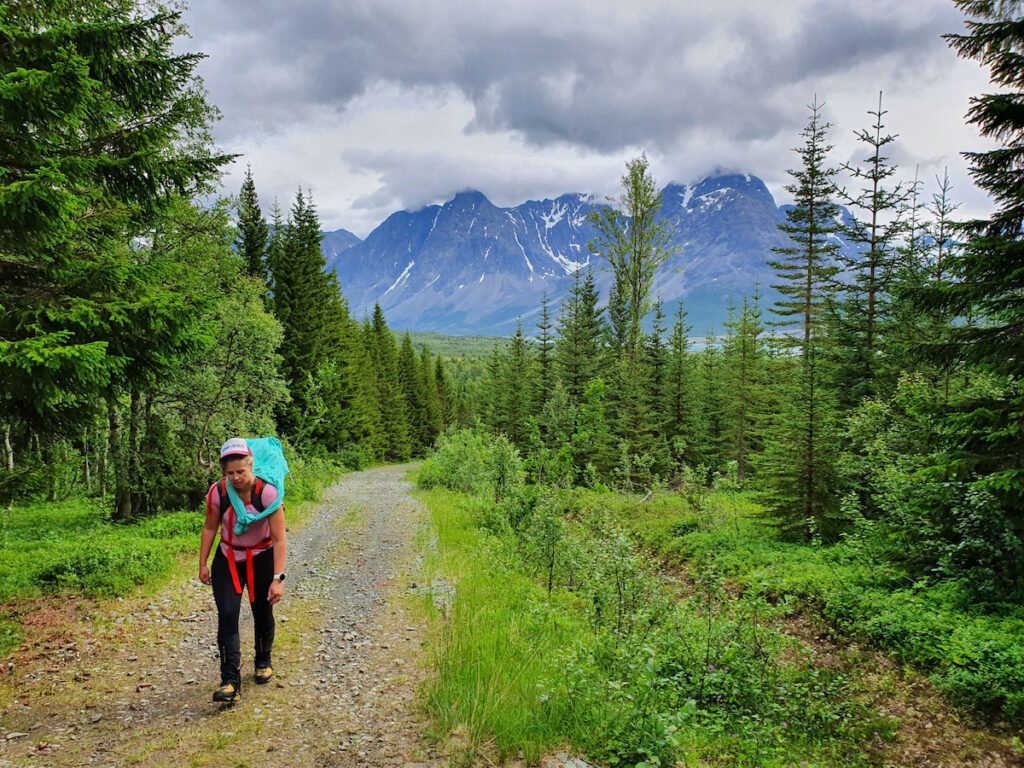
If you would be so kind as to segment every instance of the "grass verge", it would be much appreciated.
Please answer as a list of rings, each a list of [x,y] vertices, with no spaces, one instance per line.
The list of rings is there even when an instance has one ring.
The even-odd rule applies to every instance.
[[[497,505],[488,498],[435,488],[418,494],[432,514],[439,544],[434,570],[457,585],[454,605],[441,617],[433,646],[434,675],[422,693],[437,736],[462,745],[463,759],[522,757],[531,763],[556,746],[566,744],[605,765],[692,765],[874,765],[897,724],[876,714],[861,700],[855,683],[838,671],[817,667],[807,648],[770,627],[773,612],[784,610],[757,596],[733,600],[717,578],[708,577],[693,597],[679,602],[645,565],[645,559],[607,515],[599,499],[572,492],[522,503],[522,499]]]
[[[974,716],[1019,726],[1024,723],[1024,606],[972,606],[963,587],[955,581],[914,580],[877,550],[870,537],[853,537],[831,547],[791,543],[780,540],[773,525],[749,494],[714,493],[708,498],[703,511],[693,510],[680,495],[664,494],[645,504],[624,495],[601,495],[601,502],[613,508],[615,516],[648,549],[664,562],[692,573],[714,570],[743,592],[761,595],[774,602],[794,601],[809,606],[847,636],[858,637],[923,671],[954,705]]]

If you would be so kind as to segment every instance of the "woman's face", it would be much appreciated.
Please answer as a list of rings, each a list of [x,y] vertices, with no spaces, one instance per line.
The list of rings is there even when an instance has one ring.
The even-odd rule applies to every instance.
[[[225,475],[232,485],[238,491],[248,490],[253,481],[252,468],[253,466],[251,457],[240,457],[238,458],[229,460],[225,463],[224,470]]]

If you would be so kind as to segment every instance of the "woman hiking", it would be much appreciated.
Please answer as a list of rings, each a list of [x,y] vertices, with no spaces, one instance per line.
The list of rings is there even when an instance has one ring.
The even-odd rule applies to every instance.
[[[271,506],[277,499],[277,488],[253,475],[253,455],[245,439],[235,436],[222,445],[220,461],[224,477],[211,486],[207,495],[207,511],[201,539],[199,577],[202,584],[211,584],[218,614],[217,640],[220,654],[221,686],[212,696],[215,703],[237,703],[241,695],[239,617],[242,590],[246,587],[254,621],[255,637],[254,679],[257,684],[265,684],[273,678],[271,653],[275,627],[272,606],[282,599],[286,557],[285,509],[281,506],[268,516],[255,522],[242,534],[234,532],[236,514],[228,497],[227,483],[231,485],[251,515],[255,515]],[[207,564],[218,527],[221,531],[220,543],[210,569]]]

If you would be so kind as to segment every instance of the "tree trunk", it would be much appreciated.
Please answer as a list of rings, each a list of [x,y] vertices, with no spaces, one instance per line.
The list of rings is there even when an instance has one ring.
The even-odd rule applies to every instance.
[[[116,396],[112,394],[108,396],[109,440],[109,452],[114,471],[115,487],[115,497],[113,518],[117,520],[124,520],[130,518],[132,510],[128,477],[128,467],[125,460],[122,442],[122,425],[121,416]]]
[[[148,471],[144,468],[152,465],[152,458],[156,452],[154,442],[155,431],[152,426],[153,420],[153,397],[149,395],[143,395],[144,400],[142,423],[144,428],[140,446],[139,469],[140,473]],[[140,491],[136,515],[144,516],[155,510],[151,510],[151,502],[153,498],[153,487],[147,484],[143,489],[142,484],[142,474],[139,478]]]
[[[100,497],[106,499],[107,493],[108,460],[109,450],[109,439],[100,441],[101,448],[100,467]]]
[[[142,503],[139,445],[139,437],[142,414],[141,396],[137,385],[132,385],[130,393],[129,453],[128,460],[128,477],[131,517],[138,517],[141,511]]]
[[[4,445],[5,465],[9,473],[13,471],[15,466],[14,459],[14,454],[10,438],[10,423],[4,424]],[[6,510],[9,514],[13,509],[13,497],[9,499]]]
[[[9,423],[4,425],[4,446],[5,466],[9,472],[13,472],[15,467],[14,454],[10,438],[11,427]]]
[[[89,438],[88,427],[83,431],[82,444],[82,448],[84,463],[83,469],[84,473],[84,482],[87,494],[91,492],[91,473],[89,453]]]
[[[45,447],[43,453],[45,457],[45,462],[49,476],[49,501],[54,504],[58,499],[58,461],[54,444],[53,439],[48,439]]]

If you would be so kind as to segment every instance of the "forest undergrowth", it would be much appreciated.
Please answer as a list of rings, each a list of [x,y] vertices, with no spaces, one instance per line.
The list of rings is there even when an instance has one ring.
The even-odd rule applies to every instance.
[[[460,733],[468,742],[466,761],[491,752],[499,759],[519,755],[530,761],[565,743],[602,765],[889,765],[902,728],[897,710],[879,706],[878,678],[857,666],[861,657],[853,651],[834,663],[791,629],[803,611],[825,618],[832,638],[855,638],[883,648],[931,678],[967,717],[1014,718],[1013,655],[1024,633],[1021,615],[973,616],[962,612],[951,586],[919,591],[885,566],[872,567],[850,554],[867,543],[851,539],[830,548],[781,542],[751,496],[731,490],[665,489],[645,497],[599,489],[563,489],[525,485],[520,458],[505,439],[464,432],[443,438],[436,454],[422,465],[417,481],[437,526],[440,548],[435,568],[457,583],[457,598],[434,643],[436,675],[423,694],[439,736]],[[950,756],[970,762],[972,750],[991,748],[999,736],[949,743]],[[1002,745],[1009,754],[1020,745],[1006,735]],[[894,688],[903,674],[897,665],[891,672]]]

